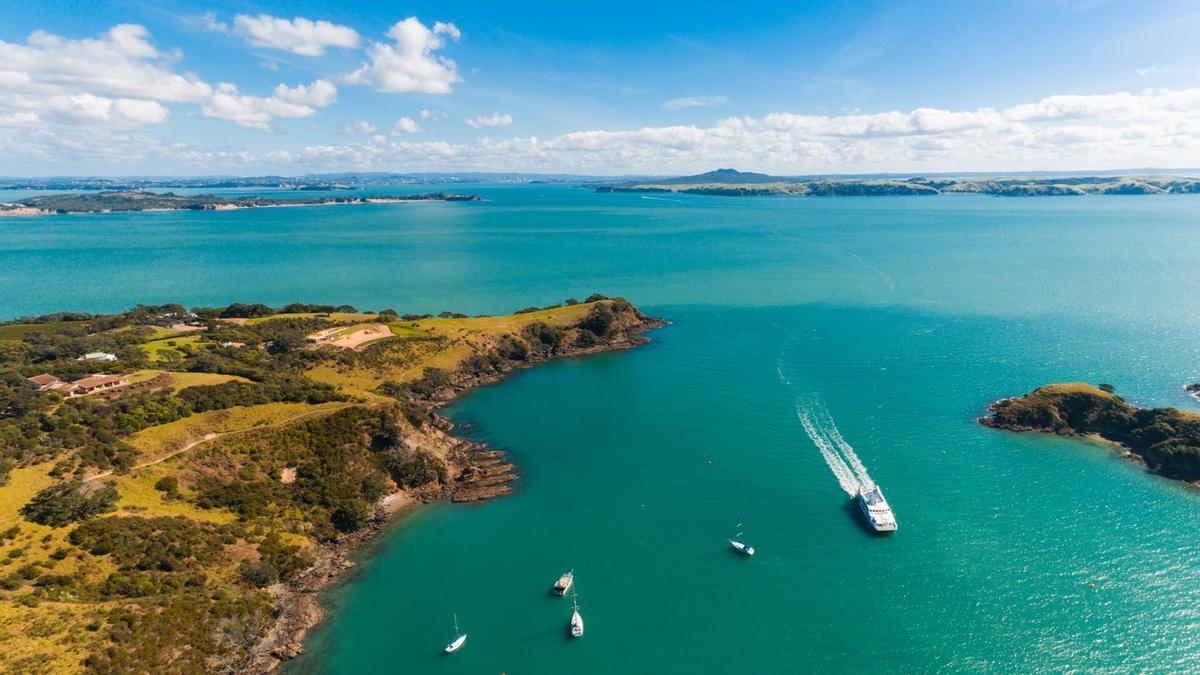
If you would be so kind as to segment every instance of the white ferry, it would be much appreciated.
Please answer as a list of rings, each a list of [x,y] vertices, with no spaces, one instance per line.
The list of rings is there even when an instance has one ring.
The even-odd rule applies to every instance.
[[[860,486],[857,498],[860,507],[869,525],[877,532],[890,532],[898,529],[898,524],[892,511],[882,493],[881,489],[876,485]]]

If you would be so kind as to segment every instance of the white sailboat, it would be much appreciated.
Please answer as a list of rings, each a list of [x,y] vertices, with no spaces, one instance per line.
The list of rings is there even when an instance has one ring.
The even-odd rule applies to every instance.
[[[736,524],[733,536],[729,540],[731,547],[737,552],[745,556],[753,556],[755,552],[754,547],[742,540],[744,536],[742,530],[742,525],[740,522]]]
[[[463,646],[467,638],[467,634],[459,632],[460,630],[456,614],[454,614],[454,639],[444,647],[444,652],[447,654],[455,652]]]
[[[573,603],[573,613],[569,625],[570,634],[574,638],[582,637],[584,633],[584,622],[580,613],[577,601],[577,595],[572,591]]]

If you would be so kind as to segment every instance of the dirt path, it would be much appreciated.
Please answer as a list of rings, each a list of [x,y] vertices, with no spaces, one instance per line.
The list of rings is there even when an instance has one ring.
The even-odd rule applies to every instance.
[[[301,413],[269,425],[238,429],[222,432],[211,432],[181,447],[153,460],[148,460],[134,465],[130,470],[132,471],[161,463],[180,455],[200,445],[222,437],[251,432],[283,427],[303,418],[325,414],[329,414],[358,404],[351,403],[346,405]],[[113,470],[108,470],[84,479],[86,481],[93,481],[113,475]]]
[[[328,345],[348,349],[355,349],[367,343],[393,336],[391,330],[387,325],[378,323],[360,327],[352,332],[344,333],[346,327],[337,327],[324,330],[310,336],[319,345]]]

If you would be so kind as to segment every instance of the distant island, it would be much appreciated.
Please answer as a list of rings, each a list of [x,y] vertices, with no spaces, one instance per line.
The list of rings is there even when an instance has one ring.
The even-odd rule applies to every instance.
[[[498,316],[469,316],[447,311],[435,316],[299,303],[280,307],[238,303],[216,308],[142,305],[112,316],[65,312],[0,323],[0,598],[6,609],[0,632],[7,666],[15,672],[263,672],[300,653],[303,636],[322,616],[318,593],[354,564],[347,557],[359,544],[384,528],[396,512],[428,500],[478,501],[509,493],[516,471],[503,452],[462,438],[436,410],[446,402],[512,371],[555,359],[629,348],[647,341],[643,333],[661,325],[625,300],[598,295]]]
[[[1200,481],[1200,414],[1173,408],[1142,409],[1131,405],[1114,393],[1111,385],[1093,386],[1082,382],[1046,385],[1024,396],[1000,400],[991,406],[989,412],[980,422],[991,427],[1016,431],[1034,431],[1067,435],[1095,436],[1120,445],[1130,456],[1145,464],[1149,470],[1169,478],[1194,483]]]
[[[595,186],[596,192],[627,192],[672,193],[729,196],[882,196],[905,195],[984,194],[1008,197],[1061,196],[1100,194],[1108,195],[1119,194],[1130,195],[1200,193],[1200,179],[1171,176],[1140,176],[1118,177],[1093,176],[1059,177],[982,177],[948,178],[939,177],[885,178],[790,178],[725,168],[697,175],[647,181],[627,181]]]
[[[169,192],[131,191],[103,191],[99,192],[56,194],[27,197],[0,205],[0,216],[24,216],[79,213],[185,210],[214,211],[266,207],[393,203],[427,201],[480,201],[479,195],[438,192],[406,195],[383,195],[293,198],[254,196],[227,197],[208,194],[200,195],[179,195]]]

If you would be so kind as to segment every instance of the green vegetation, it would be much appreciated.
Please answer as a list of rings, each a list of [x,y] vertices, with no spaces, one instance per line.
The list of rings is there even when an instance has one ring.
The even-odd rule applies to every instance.
[[[46,488],[33,497],[20,511],[23,516],[34,523],[59,527],[116,509],[117,491],[110,485],[102,485],[95,483],[66,482],[58,483]]]
[[[597,295],[507,316],[475,317],[444,311],[443,317],[364,312],[349,306],[293,304],[278,309],[255,303],[187,310],[178,305],[140,306],[115,315],[52,314],[0,325],[0,619],[7,660],[17,671],[223,672],[243,670],[250,650],[272,624],[274,607],[267,586],[288,581],[312,564],[328,544],[371,523],[381,497],[403,488],[430,497],[449,494],[471,468],[433,410],[442,400],[515,367],[611,341],[629,340],[648,325],[631,304]],[[130,385],[75,398],[32,386],[25,378],[45,373],[71,382],[98,372],[123,375]],[[387,325],[385,337],[349,350],[315,342],[317,332],[356,332],[362,325]],[[77,356],[94,351],[114,353],[117,361],[78,361]]]
[[[1065,383],[1042,387],[1023,397],[1003,400],[992,405],[989,416],[980,421],[990,426],[1019,431],[1038,431],[1062,434],[1096,434],[1108,440],[1122,444],[1144,461],[1150,469],[1167,477],[1188,481],[1200,481],[1200,415],[1172,408],[1143,409],[1132,406],[1110,391],[1082,383]]]

